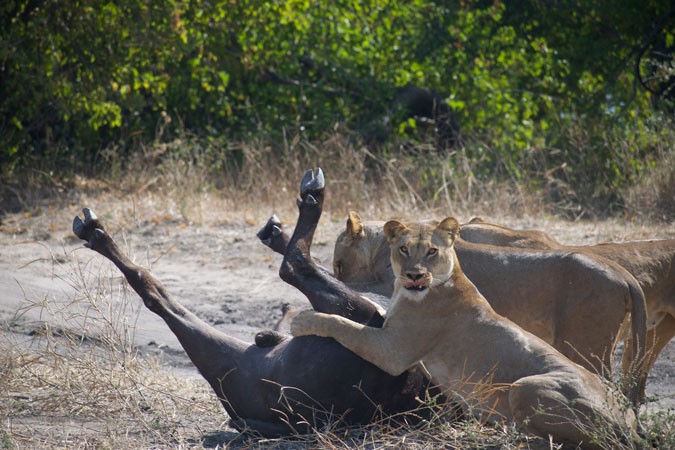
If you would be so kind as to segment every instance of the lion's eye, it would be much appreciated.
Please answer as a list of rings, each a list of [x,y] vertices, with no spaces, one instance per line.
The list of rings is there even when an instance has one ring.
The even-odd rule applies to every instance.
[[[401,246],[399,249],[400,252],[405,255],[408,255],[409,252],[407,247],[405,246]]]
[[[430,248],[427,253],[428,256],[432,256],[437,254],[438,252],[439,251],[435,248]]]

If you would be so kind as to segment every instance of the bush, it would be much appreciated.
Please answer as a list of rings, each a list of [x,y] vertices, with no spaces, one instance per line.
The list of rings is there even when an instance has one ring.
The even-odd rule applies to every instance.
[[[550,184],[547,174],[568,185],[592,182],[589,191],[563,195],[577,209],[617,210],[623,208],[617,190],[637,179],[648,164],[650,121],[657,110],[672,111],[673,14],[668,2],[588,2],[544,8],[537,2],[510,4],[497,0],[484,2],[388,1],[309,2],[300,0],[191,2],[180,0],[150,4],[140,0],[124,0],[102,6],[92,0],[71,3],[13,0],[0,5],[0,101],[0,161],[3,179],[34,168],[48,173],[100,173],[102,166],[93,164],[114,147],[124,168],[149,146],[189,134],[204,140],[283,142],[284,135],[298,136],[309,142],[321,141],[336,128],[357,133],[373,153],[386,156],[407,148],[440,145],[433,133],[441,124],[397,112],[396,95],[404,85],[428,88],[453,109],[467,144],[457,150],[467,157],[477,178],[522,181],[541,186]],[[637,134],[635,151],[626,159],[616,154],[614,139],[623,139],[621,130]]]

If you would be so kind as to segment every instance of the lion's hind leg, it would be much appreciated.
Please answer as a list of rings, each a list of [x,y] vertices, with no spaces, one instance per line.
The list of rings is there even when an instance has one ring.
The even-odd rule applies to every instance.
[[[557,442],[579,445],[590,450],[611,447],[634,440],[635,418],[630,408],[619,409],[611,393],[586,392],[583,380],[575,380],[573,374],[562,374],[558,376],[544,374],[522,378],[513,384],[509,393],[509,402],[512,418],[524,431],[546,438],[550,436]]]

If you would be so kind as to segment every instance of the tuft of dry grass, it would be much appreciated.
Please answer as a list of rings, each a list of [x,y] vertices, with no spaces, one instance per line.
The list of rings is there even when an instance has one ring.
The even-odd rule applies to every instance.
[[[127,319],[138,315],[138,303],[111,267],[100,266],[92,268],[74,260],[64,268],[57,263],[56,273],[68,273],[72,276],[67,280],[77,294],[64,303],[48,298],[37,301],[26,298],[26,305],[0,333],[0,415],[3,419],[0,448],[169,448],[201,445],[202,428],[221,428],[224,417],[206,382],[194,374],[188,375],[171,373],[155,359],[139,357],[133,345],[133,335],[136,325]],[[29,310],[36,310],[51,323],[62,324],[57,326],[40,321],[20,320]]]
[[[656,155],[652,160],[650,169],[639,177],[634,184],[626,190],[626,206],[629,214],[665,221],[672,220],[675,216],[675,153],[672,149]],[[675,136],[671,141],[675,142]]]

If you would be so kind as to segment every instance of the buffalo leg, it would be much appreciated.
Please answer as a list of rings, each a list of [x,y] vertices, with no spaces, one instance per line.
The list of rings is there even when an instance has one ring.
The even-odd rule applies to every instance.
[[[300,290],[308,299],[315,310],[320,312],[340,315],[356,322],[379,327],[383,325],[383,317],[376,304],[336,279],[312,259],[310,251],[314,233],[322,213],[325,183],[321,169],[317,169],[315,174],[311,170],[307,171],[300,185],[300,198],[297,202],[299,210],[299,214],[296,226],[287,246],[279,273],[283,280]]]
[[[384,322],[384,310],[358,292],[348,287],[318,264],[311,256],[312,239],[322,213],[324,198],[324,180],[321,168],[315,173],[307,171],[300,185],[300,198],[297,202],[300,213],[292,236],[288,239],[283,261],[279,272],[282,279],[298,289],[306,296],[316,311],[346,317],[353,321],[373,327],[382,327]],[[460,409],[454,405],[449,404],[438,388],[430,386],[430,382],[421,370],[415,368],[408,371],[406,375],[409,385],[414,386],[425,385],[427,389],[426,395],[434,398],[438,405],[448,405],[446,418],[454,420],[460,418]],[[417,414],[428,419],[428,415],[439,412],[432,407],[418,409]],[[282,234],[277,233],[277,238]]]
[[[283,226],[280,220],[274,213],[268,220],[266,224],[258,231],[256,235],[262,243],[275,252],[285,256],[291,237],[283,228]],[[328,276],[333,276],[333,274],[320,265],[315,262],[317,269],[323,271]]]
[[[73,233],[85,242],[85,246],[101,254],[115,264],[123,274],[131,286],[142,299],[146,307],[164,320],[178,339],[189,357],[200,372],[218,395],[227,412],[233,419],[237,419],[242,409],[239,405],[246,401],[244,408],[258,403],[250,393],[246,399],[237,400],[241,395],[236,388],[251,385],[250,374],[256,372],[255,358],[247,354],[250,345],[223,333],[207,324],[170,297],[162,284],[152,276],[148,270],[132,262],[120,249],[92,211],[84,208],[84,221],[76,216],[73,222]]]

